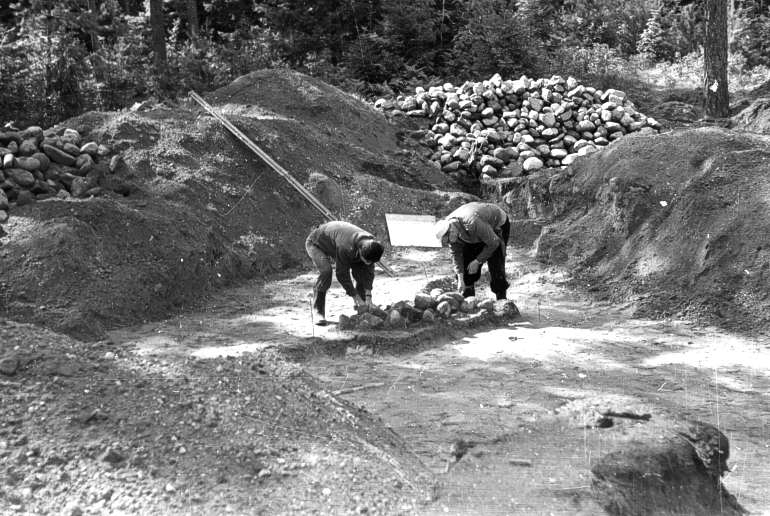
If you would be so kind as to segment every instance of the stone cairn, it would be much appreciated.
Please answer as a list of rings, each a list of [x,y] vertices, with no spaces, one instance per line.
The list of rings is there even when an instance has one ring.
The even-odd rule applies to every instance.
[[[339,319],[339,330],[399,329],[420,323],[431,324],[443,319],[453,319],[459,322],[468,324],[492,316],[516,317],[519,313],[513,301],[495,301],[491,299],[478,300],[474,297],[463,298],[459,292],[447,292],[440,288],[434,288],[428,293],[421,292],[416,294],[414,302],[400,301],[384,308],[376,307],[360,309],[358,314],[351,316],[341,315]]]
[[[67,128],[57,131],[45,131],[35,125],[22,130],[0,131],[0,223],[7,222],[10,206],[21,206],[39,200],[50,198],[86,197],[101,194],[98,179],[115,165],[105,160],[111,151],[108,147],[92,141],[84,142],[77,130]]]
[[[387,115],[430,119],[433,123],[430,129],[418,132],[422,142],[434,150],[430,158],[445,172],[460,181],[468,178],[485,180],[493,178],[519,176],[544,167],[566,167],[579,156],[590,153],[631,132],[655,133],[661,129],[660,123],[637,111],[624,92],[614,89],[604,91],[582,84],[573,77],[559,77],[533,79],[523,76],[517,80],[503,80],[498,73],[491,78],[482,82],[467,82],[458,88],[450,83],[427,88],[417,87],[414,95],[399,96],[394,100],[378,99],[373,105]]]

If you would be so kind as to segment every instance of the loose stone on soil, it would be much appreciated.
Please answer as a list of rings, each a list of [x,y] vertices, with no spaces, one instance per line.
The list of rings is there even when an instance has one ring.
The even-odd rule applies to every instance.
[[[549,167],[564,167],[572,163],[577,156],[591,152],[629,133],[645,130],[657,132],[661,127],[658,122],[638,112],[625,93],[614,88],[603,91],[580,84],[575,78],[555,76],[534,80],[523,76],[517,80],[503,80],[499,74],[481,82],[467,82],[460,86],[449,84],[428,88],[416,87],[414,95],[402,95],[394,100],[378,99],[373,105],[390,116],[406,113],[410,117],[430,119],[418,138],[436,151],[432,158],[446,174],[474,179],[480,177],[487,180],[499,177],[511,177]]]
[[[448,291],[437,287],[430,290],[430,294],[420,292],[415,295],[414,304],[407,301],[400,301],[383,308],[377,306],[359,308],[360,313],[350,316],[340,315],[338,328],[345,331],[352,330],[360,330],[405,328],[415,324],[434,324],[438,318],[453,318],[465,325],[471,325],[487,317],[486,313],[495,314],[505,317],[515,317],[519,315],[513,301],[497,302],[491,299],[479,300],[475,297],[464,298],[460,293],[453,290]]]
[[[435,288],[431,290],[430,291],[429,295],[433,298],[435,299],[439,297],[439,296],[443,294],[443,290],[439,288]]]
[[[78,132],[68,128],[60,136],[43,138],[37,127],[30,127],[22,133],[29,136],[18,144],[14,140],[0,148],[0,211],[4,212],[0,217],[0,223],[7,222],[9,209],[53,197],[64,199],[70,198],[70,192],[76,197],[102,194],[105,190],[98,186],[102,176],[109,168],[105,162],[100,162],[99,158],[108,156],[110,152],[109,147],[92,142],[87,142],[78,147],[81,138]],[[89,176],[77,182],[75,176]]]
[[[107,448],[107,450],[101,455],[100,460],[114,465],[119,464],[125,461],[126,457],[122,454],[116,450],[112,448]]]
[[[415,308],[423,310],[433,307],[436,303],[433,296],[428,294],[420,293],[416,293],[414,303]]]
[[[42,147],[43,152],[54,162],[67,166],[74,166],[76,162],[76,158],[68,153],[53,146],[44,144]]]
[[[477,303],[476,308],[480,309],[481,310],[485,310],[488,312],[493,312],[495,307],[495,301],[491,299],[486,299]]]
[[[404,320],[399,311],[397,310],[391,310],[388,316],[387,323],[392,326],[397,326],[403,324]]]
[[[338,325],[341,330],[348,330],[353,328],[354,324],[350,317],[345,315],[340,315]]]
[[[451,308],[451,311],[457,311],[462,303],[463,299],[461,294],[459,300],[455,293],[447,293],[443,293],[435,299],[439,306],[444,302],[448,303]],[[438,310],[441,312],[441,309]]]
[[[20,365],[19,359],[15,356],[11,355],[0,358],[0,374],[8,376],[14,375],[17,371]]]
[[[437,309],[438,314],[445,318],[449,317],[453,311],[452,306],[449,301],[446,300],[439,302],[436,309]]]
[[[460,305],[460,310],[466,313],[470,313],[476,310],[477,306],[477,301],[475,297],[469,297],[464,299]]]

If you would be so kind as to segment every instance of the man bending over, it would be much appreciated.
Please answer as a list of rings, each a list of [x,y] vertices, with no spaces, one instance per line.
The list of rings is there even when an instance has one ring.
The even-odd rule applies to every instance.
[[[490,287],[499,300],[506,299],[506,292],[509,285],[505,271],[505,257],[510,229],[510,222],[506,212],[494,203],[470,202],[460,207],[436,223],[436,236],[444,246],[448,245],[451,251],[455,272],[457,276],[457,289],[466,297],[475,296],[475,284],[480,277],[480,270],[483,263],[487,262],[491,278]]]
[[[332,281],[332,261],[335,265],[337,279],[347,294],[353,298],[355,307],[372,306],[372,291],[374,276],[374,264],[380,260],[384,250],[382,245],[373,235],[354,225],[343,221],[332,221],[321,225],[312,231],[306,239],[305,247],[308,254],[319,272],[313,291],[313,307],[315,323],[321,326],[328,324],[325,317],[325,300]],[[351,279],[351,272],[355,283],[355,288]]]

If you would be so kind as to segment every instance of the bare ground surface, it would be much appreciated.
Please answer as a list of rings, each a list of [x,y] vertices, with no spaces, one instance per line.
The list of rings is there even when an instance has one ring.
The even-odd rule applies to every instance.
[[[308,373],[318,378],[329,391],[366,387],[340,396],[365,408],[398,433],[435,476],[438,485],[436,500],[416,508],[418,514],[596,514],[602,511],[590,494],[590,466],[641,421],[616,417],[612,428],[592,428],[600,411],[651,414],[653,418],[682,417],[704,420],[718,426],[731,440],[730,472],[725,481],[726,488],[752,513],[770,513],[770,398],[769,340],[742,337],[684,320],[630,319],[631,307],[598,302],[565,287],[566,276],[557,269],[545,269],[519,250],[508,260],[513,282],[510,292],[522,312],[522,318],[501,327],[449,332],[443,338],[367,340],[364,346],[332,327],[322,329],[311,325],[306,295],[312,287],[313,274],[306,274],[267,284],[251,284],[219,295],[202,312],[185,314],[161,323],[111,333],[118,346],[146,356],[175,357],[243,356],[268,348],[299,361]],[[399,278],[378,277],[375,286],[376,301],[383,304],[411,298],[417,287],[451,269],[441,251],[402,251],[391,261]],[[330,318],[353,311],[343,292],[335,286],[330,295]],[[457,464],[450,460],[449,446],[460,438],[474,445]]]
[[[116,193],[95,199],[52,199],[12,209],[0,245],[0,370],[0,513],[43,514],[481,514],[596,514],[602,511],[590,496],[590,467],[642,427],[645,420],[604,414],[649,415],[654,422],[692,418],[716,424],[731,440],[730,472],[724,485],[754,514],[770,513],[770,364],[768,360],[768,138],[708,128],[625,139],[565,170],[529,177],[508,207],[518,221],[514,239],[538,252],[538,262],[523,250],[511,253],[511,295],[524,315],[518,320],[469,328],[459,324],[352,335],[310,324],[308,295],[314,282],[301,246],[310,227],[321,219],[296,192],[193,104],[182,104],[140,112],[88,113],[66,124],[112,147],[121,160],[104,187]],[[383,213],[446,214],[468,197],[429,164],[407,128],[392,126],[369,106],[317,80],[285,71],[256,72],[209,96],[213,103],[306,186],[321,172],[331,181],[330,191],[315,191],[339,216],[386,236]],[[395,250],[387,257],[399,278],[377,277],[375,299],[380,305],[410,299],[430,280],[445,278],[451,269],[445,252]],[[337,284],[328,302],[331,318],[353,311]],[[449,446],[461,439],[471,447],[454,463]]]

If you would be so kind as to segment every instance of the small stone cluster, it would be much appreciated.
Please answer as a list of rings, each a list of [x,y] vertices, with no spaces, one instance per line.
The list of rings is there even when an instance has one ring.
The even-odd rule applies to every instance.
[[[631,132],[657,132],[661,127],[659,123],[637,111],[624,92],[614,89],[604,91],[582,84],[573,77],[559,77],[533,79],[523,76],[517,80],[503,80],[498,73],[484,82],[467,82],[458,88],[450,83],[427,88],[417,87],[414,95],[400,96],[395,100],[378,99],[374,106],[391,116],[426,117],[434,121],[430,129],[420,132],[422,142],[434,150],[430,158],[446,173],[461,181],[468,178],[490,178],[519,176],[544,167],[566,167],[579,156],[590,153]]]
[[[376,307],[368,308],[362,308],[358,314],[351,316],[341,315],[339,319],[339,330],[397,329],[420,323],[432,324],[441,319],[479,318],[489,315],[500,315],[515,317],[519,312],[512,300],[496,301],[489,299],[479,300],[474,297],[463,298],[462,294],[455,292],[447,292],[436,287],[428,293],[417,293],[413,302],[405,301],[400,301],[384,308]]]
[[[7,221],[9,208],[13,204],[20,206],[36,201],[56,196],[63,197],[85,197],[98,194],[100,189],[98,182],[100,176],[110,169],[111,164],[104,159],[112,152],[109,148],[92,141],[84,142],[77,130],[67,128],[57,131],[45,131],[35,125],[22,130],[0,131],[0,223]]]

